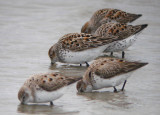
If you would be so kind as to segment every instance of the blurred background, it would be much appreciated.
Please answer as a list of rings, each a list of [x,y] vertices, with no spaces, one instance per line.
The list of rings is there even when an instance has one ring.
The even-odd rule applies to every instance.
[[[102,115],[106,114],[131,115],[159,115],[160,113],[160,63],[160,0],[65,0],[0,0],[0,114],[42,114],[61,114],[70,115],[74,114],[85,115]],[[83,76],[86,69],[85,64],[82,68],[77,65],[68,65],[59,63],[54,66],[50,66],[50,60],[48,56],[48,51],[51,46],[58,41],[59,38],[68,33],[80,32],[80,30],[83,24],[90,19],[94,12],[103,8],[114,8],[123,10],[131,13],[142,14],[143,16],[135,21],[132,25],[139,24],[150,24],[138,37],[137,42],[126,51],[126,59],[129,60],[148,62],[148,65],[134,72],[128,80],[124,92],[113,93],[113,88],[110,88],[97,92],[85,94],[77,94],[76,87],[75,89],[76,84],[69,86],[63,97],[54,102],[55,106],[50,108],[49,103],[37,105],[20,105],[17,95],[19,89],[30,75],[38,73],[53,72],[60,72],[66,75],[79,76]],[[121,52],[119,53],[115,53],[115,56],[121,57]],[[116,88],[122,88],[120,86]]]

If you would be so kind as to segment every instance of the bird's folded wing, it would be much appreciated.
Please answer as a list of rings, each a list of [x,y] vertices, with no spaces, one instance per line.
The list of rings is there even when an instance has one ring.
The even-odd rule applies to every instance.
[[[119,23],[107,23],[102,25],[96,30],[95,35],[100,36],[104,36],[102,37],[106,36],[111,35],[119,37],[122,39],[122,38],[126,38],[135,34],[139,32],[140,32],[143,28],[144,30],[143,25],[139,25],[135,26]]]
[[[106,9],[102,9],[95,12],[92,17],[91,20],[93,20],[94,23],[97,23],[103,24],[109,22],[109,20],[113,20],[120,23],[125,23],[132,22],[143,15],[139,14],[136,14],[128,13],[124,11],[116,9],[112,9],[108,8]],[[99,19],[101,20],[97,20],[97,22],[93,19]]]
[[[97,59],[98,64],[96,65],[97,64],[93,64],[97,66],[95,70],[94,71],[95,74],[103,78],[111,78],[117,75],[122,74],[129,72],[130,72],[139,68],[147,64],[147,63],[134,62],[130,62],[123,60],[115,58],[104,58],[104,61],[102,58],[100,62],[99,63]]]
[[[90,34],[80,33],[81,34],[77,33],[71,33],[69,34],[68,34],[62,37],[59,41],[64,49],[68,49],[72,51],[81,51],[93,48],[97,48],[97,47],[105,45],[111,43],[111,42],[119,40],[120,39],[116,36],[109,35],[104,37],[98,36],[94,36]]]
[[[69,85],[79,80],[80,79],[82,78],[78,77],[69,77],[63,76],[58,73],[51,73],[49,74],[42,75],[39,77],[41,77],[39,82],[37,82],[38,86],[42,88],[44,90],[49,91],[53,91],[63,87],[64,86]]]

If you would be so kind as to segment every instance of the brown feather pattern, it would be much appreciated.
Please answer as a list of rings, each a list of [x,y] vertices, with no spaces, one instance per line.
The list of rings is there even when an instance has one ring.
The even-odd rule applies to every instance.
[[[134,26],[120,23],[107,23],[102,25],[96,30],[95,35],[100,36],[104,36],[102,37],[110,35],[116,36],[119,36],[121,38],[126,38],[139,32],[144,29],[144,24],[142,25],[138,25]]]
[[[139,14],[136,14],[128,13],[124,11],[116,9],[107,8],[105,9],[101,9],[95,12],[89,21],[85,23],[82,27],[81,32],[84,33],[90,33],[92,34],[103,24],[111,22],[124,23],[132,22],[143,15]]]
[[[39,74],[31,76],[25,83],[25,85],[26,85],[32,89],[35,88],[40,90],[42,89],[48,91],[53,91],[58,89],[64,86],[69,85],[81,79],[81,77],[70,77],[64,76],[58,73],[49,73],[45,74]]]
[[[130,72],[135,70],[146,65],[147,64],[149,63],[133,62],[131,62],[115,58],[110,58],[106,57],[104,58],[100,58],[93,62],[87,70],[85,74],[85,78],[83,79],[87,80],[91,79],[89,77],[89,73],[90,71],[93,78],[93,74],[95,74],[101,77],[102,78],[106,79],[111,78],[118,75]]]
[[[110,35],[103,37],[98,36],[94,36],[90,34],[80,33],[71,33],[66,35],[65,35],[61,38],[60,39],[58,43],[62,45],[62,48],[67,49],[73,51],[81,51],[92,48],[96,48],[100,46],[108,44],[114,41],[121,40],[118,37]]]
[[[93,24],[99,23],[100,20],[102,24],[103,23],[106,23],[110,21],[111,20],[115,20],[116,22],[125,23],[131,22],[135,20],[141,16],[140,14],[127,13],[127,12],[121,10],[115,9],[107,8],[105,9],[101,9],[95,12],[92,17],[91,20],[93,22],[95,23]]]

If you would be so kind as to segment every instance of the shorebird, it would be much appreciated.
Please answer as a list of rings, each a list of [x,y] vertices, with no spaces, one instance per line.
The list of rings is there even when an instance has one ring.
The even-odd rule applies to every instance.
[[[68,63],[81,64],[86,63],[88,67],[89,66],[87,62],[91,61],[101,55],[106,48],[113,42],[119,40],[120,40],[124,39],[113,35],[105,36],[105,38],[98,36],[94,36],[90,34],[80,33],[71,33],[65,35],[56,43],[50,48],[48,54],[51,60],[52,65],[53,64],[56,62]]]
[[[92,92],[92,90],[96,90],[104,88],[112,87],[114,88],[114,92],[117,92],[116,86],[117,86],[124,82],[122,89],[123,92],[126,83],[126,79],[127,81],[128,77],[130,77],[132,72],[139,68],[144,66],[149,63],[131,62],[120,59],[114,58],[108,58],[104,57],[106,58],[100,58],[94,61],[89,67],[86,71],[83,77],[83,79],[78,82],[77,83],[77,88],[78,92]]]
[[[106,48],[104,52],[111,52],[111,55],[113,55],[113,52],[117,52],[122,51],[122,57],[123,59],[125,54],[124,50],[125,50],[129,47],[136,41],[137,37],[137,36],[142,30],[148,26],[148,24],[136,25],[135,26],[119,23],[107,23],[102,25],[96,30],[97,31],[93,34],[97,36],[102,36],[104,37],[110,35],[117,36],[123,38],[127,38],[119,41],[116,41]]]
[[[128,13],[124,11],[116,9],[107,8],[105,9],[101,9],[95,12],[89,21],[85,23],[82,27],[81,32],[84,33],[89,33],[94,34],[94,33],[98,28],[99,27],[103,24],[105,23],[112,22],[127,23],[132,22],[138,18],[142,16],[142,14],[138,14]]]
[[[22,104],[33,103],[41,103],[50,102],[50,105],[54,105],[53,104],[52,100],[53,101],[59,98],[65,93],[64,90],[64,86],[70,85],[71,84],[81,79],[80,77],[68,77],[61,75],[58,73],[48,73],[44,74],[39,74],[31,76],[28,80],[26,80],[22,87],[20,89],[18,93],[18,98]]]

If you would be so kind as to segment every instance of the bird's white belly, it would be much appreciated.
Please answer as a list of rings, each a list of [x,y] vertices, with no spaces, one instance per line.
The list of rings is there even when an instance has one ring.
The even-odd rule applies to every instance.
[[[64,57],[65,58],[65,62],[68,63],[73,63],[78,64],[88,62],[92,60],[93,60],[100,55],[101,55],[101,54],[105,49],[108,45],[103,45],[105,46],[102,46],[95,48],[85,50],[81,51],[74,52],[72,51],[67,52]]]
[[[43,103],[53,101],[61,97],[63,94],[62,92],[58,90],[54,91],[49,91],[51,92],[47,91],[43,90],[44,91],[40,90],[38,91],[36,91],[35,96],[35,102],[38,103]]]
[[[96,90],[103,88],[105,88],[117,86],[124,82],[124,81],[128,79],[128,77],[130,77],[132,73],[133,72],[129,72],[129,73],[124,74],[117,76],[116,76],[112,78],[106,79],[100,78],[100,77],[95,75],[94,78],[94,80],[92,84],[93,85],[93,89]]]
[[[114,52],[123,51],[129,47],[135,42],[137,38],[136,35],[132,35],[134,36],[131,36],[123,40],[119,41],[112,42],[114,43],[112,44],[105,49],[105,52]]]

